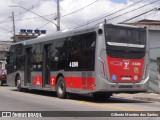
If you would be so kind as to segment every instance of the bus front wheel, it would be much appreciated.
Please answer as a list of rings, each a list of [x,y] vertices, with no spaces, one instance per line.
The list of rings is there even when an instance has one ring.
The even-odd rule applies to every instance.
[[[62,99],[65,99],[67,96],[66,90],[66,86],[64,78],[62,76],[60,77],[59,77],[57,81],[56,88],[57,96]]]

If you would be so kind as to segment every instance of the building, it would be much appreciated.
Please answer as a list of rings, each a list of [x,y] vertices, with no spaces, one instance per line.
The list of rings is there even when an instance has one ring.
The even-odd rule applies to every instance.
[[[15,42],[19,42],[22,41],[36,38],[38,36],[30,35],[23,35],[19,34],[21,35],[15,35],[15,39],[14,37],[15,41]]]
[[[9,51],[10,45],[12,42],[13,41],[0,41],[0,69],[3,69],[1,68],[5,69],[6,60],[7,52]]]
[[[160,21],[150,20],[145,19],[137,22],[131,23],[128,24],[132,25],[144,27],[147,27],[149,31],[149,39],[150,45],[149,43],[150,49],[150,76],[149,91],[157,93],[160,93]]]
[[[0,41],[0,60],[5,60],[6,59],[6,55],[9,50],[10,46],[10,43],[11,45],[12,41]]]
[[[28,30],[24,29],[20,29],[20,30],[19,34],[17,34],[11,38],[15,41],[13,42],[18,42],[22,41],[36,38],[40,36],[41,35],[42,35],[46,34],[46,30],[34,30],[34,33],[33,30],[29,29]]]

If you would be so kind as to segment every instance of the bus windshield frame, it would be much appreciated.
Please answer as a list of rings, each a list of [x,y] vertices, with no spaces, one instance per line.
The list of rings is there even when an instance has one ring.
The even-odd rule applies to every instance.
[[[145,28],[139,28],[120,26],[109,25],[105,25],[105,36],[107,48],[108,48],[112,46],[127,47],[132,48],[136,48],[145,49],[146,45],[146,36],[147,32],[146,32]]]

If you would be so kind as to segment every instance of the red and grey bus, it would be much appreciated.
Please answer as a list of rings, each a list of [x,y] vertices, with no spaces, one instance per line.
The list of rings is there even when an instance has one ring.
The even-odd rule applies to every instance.
[[[52,35],[48,35],[29,40],[24,41],[15,43],[11,45],[7,58],[7,84],[11,86],[16,86],[19,91],[23,89],[34,89],[52,91],[56,91],[59,98],[66,98],[68,93],[85,94],[93,94],[94,97],[104,97],[108,98],[114,93],[143,92],[147,91],[148,87],[148,82],[149,76],[148,72],[149,58],[149,52],[147,36],[147,29],[133,26],[126,25],[112,24],[107,24],[103,23],[92,27],[82,28],[65,31],[58,32]]]

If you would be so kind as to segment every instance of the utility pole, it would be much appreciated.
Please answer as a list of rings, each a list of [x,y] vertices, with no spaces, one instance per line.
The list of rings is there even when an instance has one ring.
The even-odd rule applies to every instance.
[[[60,31],[60,11],[59,0],[57,0],[57,31]]]
[[[15,21],[14,16],[14,12],[12,12],[12,16],[13,26],[13,42],[16,42],[15,37]]]

